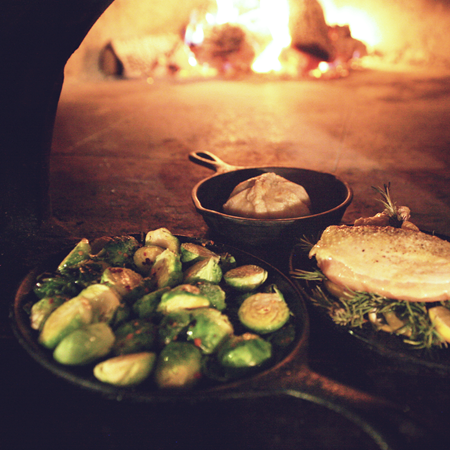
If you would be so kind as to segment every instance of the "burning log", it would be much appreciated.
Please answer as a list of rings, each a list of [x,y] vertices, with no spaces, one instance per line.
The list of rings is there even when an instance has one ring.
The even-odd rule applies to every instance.
[[[290,11],[289,24],[292,41],[291,46],[304,53],[312,55],[319,61],[332,61],[335,59],[336,51],[331,40],[329,33],[328,26],[325,20],[323,9],[318,0],[290,0]]]
[[[253,47],[249,41],[247,33],[239,26],[230,24],[223,24],[214,26],[206,30],[204,41],[198,45],[191,45],[191,49],[199,64],[207,64],[216,69],[221,74],[228,74],[247,73],[251,71],[251,65],[255,57],[255,52]]]

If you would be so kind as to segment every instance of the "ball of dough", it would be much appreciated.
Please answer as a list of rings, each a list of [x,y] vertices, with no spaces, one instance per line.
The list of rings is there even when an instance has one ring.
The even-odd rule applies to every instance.
[[[309,196],[304,188],[300,185],[292,182],[274,173],[269,172],[242,182],[235,187],[226,203],[223,206],[224,212],[228,214],[243,217],[262,219],[293,218],[305,216],[311,214],[311,204]]]

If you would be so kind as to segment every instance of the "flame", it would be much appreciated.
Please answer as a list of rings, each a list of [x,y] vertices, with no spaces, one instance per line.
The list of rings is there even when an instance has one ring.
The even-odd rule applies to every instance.
[[[283,49],[288,47],[291,42],[291,38],[289,30],[289,7],[288,0],[261,0],[260,5],[260,12],[262,21],[266,24],[269,30],[272,40],[262,52],[261,54],[257,56],[251,68],[256,72],[263,73],[274,71],[280,71],[282,67],[279,57]]]
[[[365,43],[368,47],[373,49],[375,46],[381,42],[381,33],[375,22],[366,11],[350,6],[337,7],[333,0],[320,0],[323,9],[326,22],[329,25],[349,25],[351,31],[352,37]]]

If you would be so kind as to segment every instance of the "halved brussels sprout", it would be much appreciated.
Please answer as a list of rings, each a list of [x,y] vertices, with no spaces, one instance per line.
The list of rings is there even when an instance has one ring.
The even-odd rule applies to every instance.
[[[179,254],[180,250],[180,244],[179,239],[175,236],[166,228],[164,227],[150,231],[146,234],[145,241],[144,240],[146,246],[152,245],[156,245],[165,249],[168,249],[177,254]]]
[[[190,343],[184,342],[172,342],[165,346],[159,355],[155,371],[155,381],[160,388],[169,389],[173,388],[178,389],[185,389],[193,387],[201,378],[202,356],[200,349]]]
[[[39,343],[50,349],[55,348],[62,339],[80,327],[91,323],[93,319],[93,309],[91,303],[86,299],[82,297],[76,297],[64,303],[51,313],[47,320],[46,320],[38,338]]]
[[[218,360],[224,367],[234,369],[241,369],[255,367],[259,366],[269,360],[272,356],[272,345],[261,337],[255,334],[249,333],[245,333],[240,336],[232,336],[220,347],[218,354]]]
[[[125,296],[142,283],[143,279],[141,275],[133,270],[128,268],[122,267],[110,267],[105,269],[103,273],[101,278],[101,282],[108,285],[112,287],[118,292],[121,297]]]
[[[188,310],[181,309],[171,312],[164,316],[159,325],[158,330],[158,334],[159,344],[166,345],[173,341],[177,340],[182,333],[187,330],[187,328],[191,321],[191,312]]]
[[[225,273],[223,278],[226,283],[227,284],[237,290],[245,292],[254,290],[261,286],[266,280],[268,276],[268,272],[264,269],[256,265],[243,265],[230,270]]]
[[[157,311],[162,313],[167,314],[180,309],[194,309],[209,306],[210,304],[209,300],[204,296],[203,296],[198,288],[189,284],[183,284],[175,287],[162,295],[160,303],[157,307]]]
[[[149,318],[153,315],[157,308],[161,300],[163,294],[171,290],[170,286],[153,291],[143,296],[134,303],[132,308],[133,312],[137,314],[139,318]]]
[[[157,288],[172,287],[180,283],[183,277],[182,266],[179,255],[168,249],[167,249],[157,257],[150,273],[150,277],[156,282]]]
[[[134,263],[139,273],[144,276],[148,276],[155,261],[157,256],[161,254],[165,249],[161,247],[156,245],[148,245],[140,248],[134,253],[133,258]]]
[[[135,319],[127,322],[118,327],[115,332],[115,337],[116,339],[113,348],[113,353],[117,355],[134,353],[144,351],[152,351],[156,342],[156,334],[157,332],[156,325],[149,321],[144,319]]]
[[[220,260],[220,256],[216,254],[216,253],[201,245],[196,244],[188,242],[186,243],[182,243],[180,247],[181,256],[181,260],[184,264],[189,262],[192,263],[201,260],[209,258],[214,258],[218,261]]]
[[[116,290],[109,286],[104,284],[92,284],[79,293],[78,297],[81,298],[86,299],[92,307],[92,322],[109,322],[113,319],[116,310],[120,304],[120,298]]]
[[[99,363],[94,367],[93,372],[95,377],[102,382],[118,386],[129,386],[138,385],[148,378],[154,367],[157,355],[153,352],[141,352],[113,357]]]
[[[64,296],[56,295],[57,296],[43,298],[34,304],[31,309],[30,318],[31,328],[37,330],[41,330],[45,322],[52,312],[68,300],[68,298]]]
[[[91,247],[87,238],[82,238],[77,244],[68,254],[58,266],[57,271],[61,273],[65,273],[66,269],[72,267],[76,266],[80,263],[90,258]]]
[[[246,298],[239,308],[238,313],[239,319],[244,326],[251,330],[261,334],[266,334],[279,329],[287,322],[290,316],[290,311],[288,306],[282,297],[277,293],[257,293]]]
[[[115,338],[114,334],[109,326],[105,323],[94,323],[77,329],[62,339],[56,347],[53,353],[54,359],[61,364],[70,365],[84,365],[92,362],[108,354],[113,346]]]
[[[194,283],[198,281],[207,281],[216,284],[220,283],[222,276],[222,271],[217,259],[213,258],[206,258],[208,259],[201,260],[193,264],[192,266],[185,270],[184,274],[183,283]]]
[[[97,250],[97,247],[101,247],[101,250],[96,254],[91,257],[95,260],[98,260],[106,262],[112,266],[118,267],[131,266],[133,262],[133,255],[140,246],[138,241],[132,236],[117,236],[113,237],[104,237],[92,243],[92,249],[93,251]]]
[[[219,311],[223,311],[226,307],[226,294],[224,290],[217,284],[206,281],[199,281],[193,284],[198,288],[201,294],[209,300],[211,305]]]
[[[208,354],[214,353],[221,343],[230,335],[235,331],[228,317],[216,309],[212,308],[202,308],[191,311],[191,322],[187,331],[187,337],[188,341],[192,341],[195,345],[201,349],[203,353]]]

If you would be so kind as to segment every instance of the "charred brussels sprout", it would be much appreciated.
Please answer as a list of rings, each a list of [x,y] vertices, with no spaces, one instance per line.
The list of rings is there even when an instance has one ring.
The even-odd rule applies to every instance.
[[[227,271],[224,275],[224,281],[231,287],[237,290],[245,292],[255,290],[265,282],[268,276],[268,272],[264,269],[256,265],[243,265]]]
[[[288,320],[290,316],[290,311],[284,299],[277,293],[257,293],[244,300],[238,311],[238,315],[239,319],[244,326],[253,331],[262,334],[266,334],[280,329]]]
[[[201,308],[191,312],[192,319],[187,331],[187,337],[188,341],[192,341],[195,345],[201,349],[204,354],[212,354],[226,338],[234,332],[233,327],[227,316],[223,314],[219,311],[213,308]]]
[[[218,353],[218,360],[225,368],[236,369],[242,369],[260,366],[272,358],[272,345],[256,334],[249,333],[245,333],[240,336],[231,336],[221,347]]]
[[[135,319],[122,324],[115,332],[116,340],[114,344],[113,351],[114,354],[119,355],[153,350],[156,342],[156,326],[152,323],[146,320],[140,319]]]
[[[180,243],[178,238],[171,233],[168,229],[164,228],[160,228],[147,232],[145,239],[145,246],[154,245],[171,250],[174,254],[179,254],[180,250]]]
[[[57,267],[57,271],[64,274],[67,269],[78,265],[82,262],[88,260],[90,257],[91,247],[88,240],[86,238],[82,238],[78,243],[69,253]]]
[[[154,367],[156,359],[156,354],[152,352],[142,352],[132,354],[117,356],[106,360],[99,363],[95,366],[93,371],[94,375],[99,381],[117,386],[131,386],[140,384],[149,377]]]
[[[226,307],[226,294],[224,290],[217,284],[212,283],[207,281],[198,281],[193,285],[198,288],[200,292],[200,294],[207,298],[212,306],[218,310],[223,311]]]
[[[181,256],[181,261],[184,263],[192,263],[209,258],[213,258],[219,261],[221,257],[214,252],[201,245],[196,244],[187,242],[189,243],[182,243],[180,248]]]
[[[101,282],[106,284],[114,288],[118,292],[121,297],[125,296],[142,283],[143,279],[141,275],[131,269],[122,267],[108,267],[103,273],[101,278]]]
[[[66,296],[70,298],[74,297],[82,290],[84,286],[80,286],[75,279],[58,275],[42,274],[37,280],[33,290],[36,296],[40,299],[47,297],[52,297],[56,295]]]
[[[44,324],[39,336],[38,341],[44,346],[50,349],[55,348],[62,339],[80,327],[91,323],[93,319],[93,314],[92,307],[89,301],[82,297],[76,297],[64,303],[54,311],[50,315]]]
[[[171,287],[165,287],[149,293],[143,296],[134,303],[132,309],[135,314],[140,318],[149,318],[153,315],[157,308],[161,300],[161,298],[166,292],[170,291]]]
[[[216,284],[220,283],[222,276],[222,272],[221,268],[217,259],[213,258],[206,258],[208,259],[201,260],[197,262],[187,269],[185,270],[184,274],[183,283],[194,283],[198,281],[207,281]]]
[[[173,341],[177,340],[181,334],[184,334],[191,321],[191,315],[190,311],[186,310],[178,310],[168,314],[164,316],[159,325],[158,330],[158,339],[160,344],[166,345]]]
[[[55,295],[57,296],[43,298],[34,304],[31,309],[30,320],[31,324],[31,328],[37,330],[41,330],[45,322],[52,312],[68,300],[68,297],[61,296]]]
[[[148,276],[155,261],[157,256],[161,254],[165,249],[161,247],[156,245],[148,245],[140,248],[134,253],[133,258],[134,263],[139,273],[144,276]]]
[[[167,249],[157,257],[149,276],[155,281],[157,288],[172,287],[180,283],[183,277],[182,266],[179,255],[168,249]]]
[[[96,323],[85,326],[74,331],[63,339],[56,347],[53,354],[55,360],[61,364],[70,365],[84,365],[92,362],[108,354],[113,346],[115,338],[111,329],[106,323]]]
[[[228,253],[222,253],[224,254],[220,254],[220,260],[219,264],[223,272],[224,273],[236,267],[236,260],[234,256]]]
[[[194,309],[209,306],[210,304],[209,300],[204,296],[203,296],[198,288],[189,284],[182,284],[163,294],[160,302],[157,307],[157,311],[162,313],[167,314],[180,309]]]
[[[155,380],[159,388],[169,389],[173,388],[178,389],[184,389],[193,387],[201,379],[202,356],[201,352],[197,347],[190,343],[184,342],[172,342],[165,346],[159,355],[155,371]]]
[[[140,246],[137,240],[131,236],[115,236],[117,237],[102,238],[101,244],[102,248],[93,258],[93,259],[105,262],[112,266],[119,267],[123,267],[129,265],[131,266],[133,262],[133,256],[135,252]],[[95,241],[91,247],[96,248]]]

